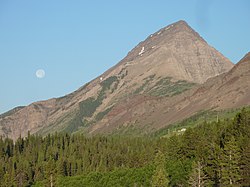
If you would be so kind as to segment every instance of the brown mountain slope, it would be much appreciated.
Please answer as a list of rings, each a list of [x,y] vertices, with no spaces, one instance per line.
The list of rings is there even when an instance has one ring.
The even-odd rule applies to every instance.
[[[15,139],[20,135],[26,136],[29,129],[33,133],[37,133],[46,134],[50,132],[61,131],[73,132],[78,130],[91,131],[98,126],[109,125],[105,121],[109,115],[113,116],[114,123],[121,116],[126,115],[131,116],[129,111],[123,109],[129,101],[133,101],[132,106],[128,105],[127,107],[134,107],[135,103],[144,103],[144,100],[153,100],[148,103],[161,102],[162,98],[156,99],[154,98],[163,97],[169,98],[179,94],[191,88],[196,84],[203,83],[209,78],[228,71],[233,65],[230,61],[217,51],[206,43],[196,32],[183,21],[179,21],[166,27],[151,35],[144,41],[135,47],[123,60],[103,74],[73,93],[61,98],[52,99],[45,101],[34,103],[26,107],[11,113],[10,115],[0,117],[0,134]],[[128,118],[126,117],[123,124],[129,124]],[[144,113],[138,110],[138,115]]]
[[[112,110],[106,117],[103,122],[91,127],[89,130],[90,133],[105,133],[124,132],[128,131],[127,126],[131,129],[143,129],[145,133],[167,126],[167,125],[184,119],[189,117],[202,110],[221,110],[241,107],[250,105],[250,53],[248,53],[241,61],[228,72],[207,80],[204,84],[196,86],[192,89],[174,97],[155,98],[143,96],[139,96],[123,103],[121,103]]]

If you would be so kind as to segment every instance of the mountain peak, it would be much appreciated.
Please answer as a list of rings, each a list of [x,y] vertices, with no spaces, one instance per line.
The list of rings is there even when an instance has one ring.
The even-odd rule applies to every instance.
[[[152,34],[130,51],[126,57],[116,65],[101,75],[78,90],[66,96],[60,98],[32,104],[20,110],[9,113],[4,116],[0,116],[0,136],[3,135],[16,139],[19,135],[26,136],[27,132],[44,134],[53,132],[58,130],[62,131],[72,132],[83,129],[86,133],[101,132],[117,129],[118,125],[136,124],[137,120],[131,121],[132,118],[147,116],[146,111],[153,108],[140,108],[132,113],[130,109],[151,100],[164,97],[172,97],[185,91],[197,84],[203,83],[209,78],[228,71],[232,68],[233,64],[226,58],[212,47],[207,44],[185,21],[181,20],[163,28]]]
[[[181,21],[178,21],[167,26],[160,30],[167,30],[165,31],[169,30],[169,33],[167,34],[172,34],[173,36],[177,34],[179,32],[186,32],[191,34],[195,38],[200,40],[204,42],[206,42],[190,25],[185,21],[183,20],[179,20]]]
[[[166,34],[171,35],[169,34],[173,35],[177,34],[179,32],[191,32],[195,34],[196,36],[200,37],[200,35],[192,29],[186,21],[182,20],[181,20],[179,21],[178,21],[174,23],[170,24],[165,27],[161,29],[157,32],[154,34],[161,32],[159,31],[163,31]]]
[[[135,48],[131,50],[128,54],[122,61],[132,61],[143,55],[143,53],[151,51],[155,51],[155,49],[159,49],[159,47],[163,47],[163,46],[167,47],[171,46],[176,45],[176,47],[184,45],[191,42],[200,41],[206,43],[206,41],[194,30],[188,25],[188,23],[183,20],[181,20],[174,23],[170,24],[154,33],[149,35],[146,39],[138,44]]]
[[[157,75],[160,71],[160,76],[165,76],[167,75],[175,78],[179,80],[185,80],[197,83],[203,83],[209,78],[227,71],[232,68],[233,64],[226,58],[212,47],[208,45],[206,41],[184,21],[180,20],[167,26],[148,36],[145,40],[141,42],[133,49],[127,55],[121,62],[122,63],[133,67],[147,65],[146,71],[151,68],[151,73],[155,69]]]
[[[183,27],[187,27],[191,28],[186,21],[182,20],[180,20],[178,21],[173,23],[167,26],[168,27],[172,25],[175,26]]]

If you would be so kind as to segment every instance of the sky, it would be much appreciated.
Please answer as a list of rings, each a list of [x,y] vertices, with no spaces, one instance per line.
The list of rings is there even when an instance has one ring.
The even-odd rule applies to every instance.
[[[101,74],[124,58],[129,51],[148,36],[163,27],[180,20],[184,20],[194,29],[210,44],[233,62],[237,63],[250,49],[250,0],[244,0],[130,0],[123,1],[111,0],[52,0],[44,0],[40,1],[30,0],[0,0],[0,113],[3,113],[17,106],[24,106],[36,101],[63,96],[77,89]]]

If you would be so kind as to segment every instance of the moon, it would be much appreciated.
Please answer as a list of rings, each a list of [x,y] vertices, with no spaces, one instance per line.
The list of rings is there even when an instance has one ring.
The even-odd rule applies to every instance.
[[[36,77],[41,79],[42,78],[46,77],[45,76],[45,71],[42,69],[38,69],[36,72]]]

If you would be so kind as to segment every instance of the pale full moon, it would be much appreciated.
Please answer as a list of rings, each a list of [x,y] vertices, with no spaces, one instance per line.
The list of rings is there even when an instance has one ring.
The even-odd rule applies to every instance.
[[[38,69],[36,72],[36,77],[39,78],[44,78],[45,76],[45,71],[42,69]]]

